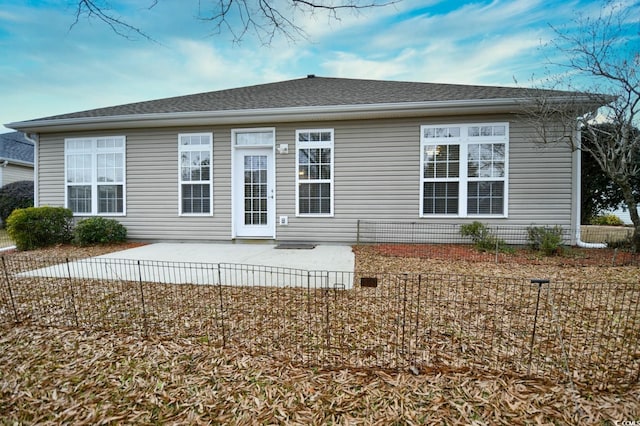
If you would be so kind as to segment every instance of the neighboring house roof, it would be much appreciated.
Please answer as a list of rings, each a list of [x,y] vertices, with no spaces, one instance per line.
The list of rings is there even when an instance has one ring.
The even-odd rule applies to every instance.
[[[28,140],[22,132],[12,132],[10,133],[4,133],[0,134],[0,161],[4,161],[6,160],[33,166],[34,160],[34,143]]]
[[[209,124],[213,122],[239,122],[267,118],[271,120],[293,121],[299,119],[331,119],[370,118],[372,112],[395,116],[436,111],[440,114],[444,111],[454,114],[462,112],[513,112],[522,101],[532,97],[534,92],[556,97],[568,97],[569,92],[537,90],[513,87],[465,85],[316,77],[311,75],[305,78],[135,103],[58,115],[32,120],[7,124],[11,128],[36,131],[65,128],[69,130],[101,126],[115,128],[125,123],[134,127],[150,127],[154,125],[189,124]]]

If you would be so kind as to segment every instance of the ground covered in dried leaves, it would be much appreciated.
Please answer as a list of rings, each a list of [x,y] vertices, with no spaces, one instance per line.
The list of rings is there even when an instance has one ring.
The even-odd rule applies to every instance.
[[[435,371],[415,376],[408,371],[387,371],[376,369],[324,370],[294,366],[265,357],[251,357],[202,344],[193,339],[146,340],[132,335],[19,325],[0,327],[0,424],[357,424],[613,424],[640,419],[640,384],[618,389],[598,390],[503,374],[479,373],[475,371]],[[596,281],[600,279],[638,280],[638,268],[558,268],[551,265],[502,265],[399,258],[380,255],[371,247],[356,249],[358,271],[397,272],[429,272],[532,277]],[[62,246],[32,255],[83,257],[111,251],[119,247],[75,248],[71,253]]]
[[[5,424],[253,424],[604,424],[640,418],[639,388],[612,393],[579,393],[563,385],[502,375],[490,376],[464,372],[437,373],[415,376],[407,372],[388,372],[377,370],[349,370],[323,371],[275,363],[269,359],[254,358],[226,352],[186,340],[154,341],[138,339],[130,336],[48,328],[16,327],[2,330],[0,341],[0,422]]]

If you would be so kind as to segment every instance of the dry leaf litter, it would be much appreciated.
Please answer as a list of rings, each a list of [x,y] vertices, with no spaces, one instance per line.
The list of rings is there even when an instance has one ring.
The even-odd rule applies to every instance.
[[[72,328],[17,325],[0,327],[0,424],[364,424],[614,424],[618,422],[640,420],[640,383],[618,388],[576,385],[542,378],[524,378],[520,375],[458,368],[424,371],[393,371],[374,368],[327,369],[303,367],[286,362],[286,357],[261,357],[215,347],[193,338],[146,339],[127,333],[84,331]],[[638,268],[560,268],[542,265],[503,265],[393,258],[379,255],[370,247],[357,248],[357,272],[431,272],[496,276],[547,277],[560,280],[611,280],[638,281]],[[81,257],[109,251],[115,248],[85,248],[66,256]],[[47,255],[67,249],[62,247],[48,251]]]

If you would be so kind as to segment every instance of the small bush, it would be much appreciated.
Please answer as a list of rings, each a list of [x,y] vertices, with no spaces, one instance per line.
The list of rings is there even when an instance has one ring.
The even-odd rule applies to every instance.
[[[556,254],[560,251],[562,244],[562,240],[563,230],[561,226],[549,227],[541,227],[531,226],[527,228],[529,245],[535,250],[541,251],[548,256]]]
[[[608,214],[595,217],[590,220],[590,225],[609,226],[624,226],[624,222],[617,216],[613,214]]]
[[[0,188],[0,220],[2,224],[5,224],[8,217],[16,208],[25,208],[33,206],[34,194],[34,185],[33,181],[28,181],[19,181],[7,184]]]
[[[460,234],[464,237],[471,237],[471,238],[477,250],[484,252],[489,252],[497,250],[501,252],[508,252],[512,251],[507,245],[505,241],[492,234],[486,226],[478,221],[475,221],[469,224],[460,225]]]
[[[127,231],[125,227],[117,221],[113,219],[107,219],[100,217],[93,217],[79,221],[76,226],[74,232],[74,243],[83,246],[95,244],[104,244],[122,242],[126,241]]]
[[[12,239],[16,243],[16,247],[20,250],[30,250],[51,245],[67,243],[71,241],[72,235],[72,214],[71,210],[60,207],[28,207],[14,210],[7,219],[6,224],[7,232]]]

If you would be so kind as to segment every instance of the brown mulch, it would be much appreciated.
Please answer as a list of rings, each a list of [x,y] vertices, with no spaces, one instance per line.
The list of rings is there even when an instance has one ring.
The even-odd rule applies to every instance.
[[[374,368],[326,370],[300,367],[268,357],[254,357],[204,344],[196,339],[178,338],[161,340],[143,339],[130,334],[18,325],[0,327],[0,424],[361,424],[609,424],[640,419],[640,383],[624,388],[574,388],[569,384],[499,373],[457,370],[425,371],[418,375],[408,372],[392,372]],[[639,282],[638,268],[561,267],[557,265],[531,264],[519,265],[472,261],[452,261],[416,257],[400,258],[381,254],[372,246],[355,248],[357,274],[367,271],[386,272],[420,272],[529,278],[533,277],[594,282],[611,280]],[[33,257],[88,257],[132,246],[131,245],[91,247],[59,247],[31,252]]]
[[[622,250],[608,248],[600,249],[590,249],[575,247],[566,247],[560,248],[550,256],[539,251],[524,247],[514,248],[507,252],[493,252],[479,251],[471,245],[459,244],[393,244],[378,244],[359,247],[365,247],[382,256],[388,257],[417,258],[435,260],[500,263],[523,265],[537,265],[563,267],[601,266],[605,267],[618,266],[640,266],[640,254]]]
[[[396,251],[391,251],[388,245],[364,245],[353,248],[356,255],[356,272],[401,273],[428,273],[469,275],[490,277],[531,278],[545,278],[558,281],[597,283],[603,282],[640,282],[640,268],[636,265],[610,266],[587,266],[559,263],[558,259],[551,257],[538,257],[538,262],[530,262],[526,261],[518,262],[518,258],[502,258],[496,263],[495,256],[485,253],[481,253],[482,261],[475,257],[478,253],[475,249],[468,247],[450,247],[440,246],[440,256],[429,257],[416,255],[404,257],[395,255]],[[397,250],[402,253],[403,248],[400,244]],[[409,248],[405,247],[406,253],[411,253]],[[452,256],[446,258],[445,254]]]
[[[13,250],[2,253],[2,255],[20,254],[20,256],[32,256],[36,258],[59,258],[57,259],[71,258],[76,259],[92,257],[146,245],[148,243],[140,242],[132,242],[117,243],[87,246],[81,246],[69,244],[57,245],[30,251],[21,251]]]

